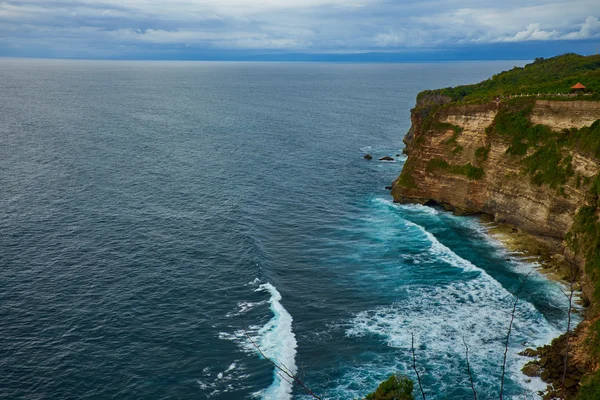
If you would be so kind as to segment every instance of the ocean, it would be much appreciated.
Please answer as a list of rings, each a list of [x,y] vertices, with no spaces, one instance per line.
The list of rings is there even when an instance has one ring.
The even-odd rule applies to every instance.
[[[527,273],[533,269],[519,301],[509,348],[505,399],[534,399],[544,384],[520,374],[526,359],[516,354],[527,347],[546,343],[566,329],[567,304],[560,285],[537,272],[535,260],[507,251],[486,233],[490,227],[474,217],[459,217],[431,207],[394,204],[386,187],[398,176],[404,162],[402,138],[410,126],[410,111],[418,91],[480,81],[523,61],[408,64],[133,62],[0,59],[0,398],[59,399],[308,399],[306,393],[289,382],[257,350],[298,376],[311,390],[326,399],[354,399],[367,394],[393,372],[413,377],[411,339],[414,334],[416,361],[428,399],[466,399],[472,396],[466,369],[464,338],[479,398],[497,398],[505,340],[514,293]],[[395,158],[394,162],[376,161],[387,154]],[[362,158],[368,152],[376,158],[370,162]]]

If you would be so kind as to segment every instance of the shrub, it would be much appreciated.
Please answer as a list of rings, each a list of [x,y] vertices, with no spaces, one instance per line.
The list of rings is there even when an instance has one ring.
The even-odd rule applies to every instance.
[[[475,156],[477,160],[477,161],[482,162],[487,161],[488,157],[490,151],[491,145],[487,145],[489,146],[481,147],[477,148],[475,152]]]
[[[478,167],[474,167],[470,162],[464,165],[451,165],[446,161],[440,158],[432,158],[428,163],[426,168],[427,172],[433,172],[437,170],[441,170],[446,171],[452,174],[461,175],[467,176],[470,179],[474,180],[478,180],[482,178],[485,174],[483,169]]]
[[[365,400],[414,400],[413,394],[414,385],[411,379],[405,376],[395,374],[380,384],[376,391],[366,396]]]
[[[415,180],[409,170],[404,169],[401,173],[401,174],[396,184],[404,188],[410,189],[414,189],[418,188],[418,185],[417,185]]]
[[[590,376],[584,381],[580,391],[576,399],[579,400],[596,400],[600,399],[600,370]]]

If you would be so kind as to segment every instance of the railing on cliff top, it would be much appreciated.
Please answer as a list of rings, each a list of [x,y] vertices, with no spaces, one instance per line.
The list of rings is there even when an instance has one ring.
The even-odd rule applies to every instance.
[[[570,97],[591,96],[594,94],[592,93],[579,93],[581,94],[575,93],[539,93],[535,94],[535,93],[530,94],[530,93],[525,94],[521,93],[522,94],[517,94],[505,96],[500,97],[503,98],[508,98],[533,97]]]

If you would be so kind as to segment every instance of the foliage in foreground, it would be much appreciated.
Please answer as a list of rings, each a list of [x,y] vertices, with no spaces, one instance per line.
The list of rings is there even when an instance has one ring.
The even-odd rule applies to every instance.
[[[380,384],[376,391],[366,396],[365,400],[414,400],[413,394],[414,385],[411,379],[405,376],[395,374]]]

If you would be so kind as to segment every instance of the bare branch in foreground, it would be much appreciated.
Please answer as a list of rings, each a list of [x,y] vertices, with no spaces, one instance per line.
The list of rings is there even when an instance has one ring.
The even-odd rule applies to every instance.
[[[525,277],[521,282],[519,287],[517,291],[514,296],[514,300],[509,327],[507,332],[505,346],[502,368],[501,383],[500,390],[500,394],[499,398],[502,400],[503,398],[504,381],[505,377],[506,367],[507,353],[508,353],[510,337],[514,320],[515,319],[517,303],[518,303],[519,297],[526,282],[533,270],[530,270]]]
[[[418,383],[423,399],[424,400],[426,400],[426,396],[422,386],[420,375],[417,369],[416,364],[416,360],[414,342],[414,334],[411,333],[411,337],[412,339],[411,343],[411,347],[413,358],[413,368],[417,376]]]
[[[568,316],[567,326],[565,351],[563,372],[562,377],[562,382],[561,399],[565,399],[565,382],[567,371],[569,351],[570,349],[571,327],[572,309],[573,301],[572,303],[574,293],[575,273],[574,266],[575,265],[571,264],[571,274],[570,289],[570,293],[568,297],[569,301]]]
[[[265,355],[264,353],[252,338],[246,329],[245,326],[242,315],[240,313],[240,319],[242,324],[242,328],[246,337],[264,359],[271,363],[275,368],[275,372],[285,381],[291,384],[295,384],[301,388],[310,396],[319,400],[323,399],[317,395],[309,388],[294,374],[286,367],[282,364],[280,365]]]
[[[472,373],[470,368],[469,357],[469,349],[465,339],[463,335],[463,338],[462,338],[465,348],[466,359],[467,365],[467,370],[470,380],[471,388],[473,392],[474,400],[477,400],[477,393],[474,384]]]

